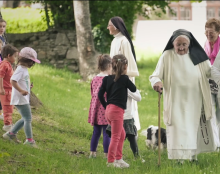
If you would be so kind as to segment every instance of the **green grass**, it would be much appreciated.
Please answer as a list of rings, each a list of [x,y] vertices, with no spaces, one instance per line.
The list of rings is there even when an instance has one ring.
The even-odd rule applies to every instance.
[[[140,130],[138,144],[141,156],[145,159],[145,163],[134,159],[127,140],[125,141],[123,153],[124,155],[124,160],[130,164],[130,168],[126,169],[106,168],[106,159],[103,159],[102,137],[98,146],[97,159],[88,159],[90,148],[90,141],[92,134],[92,126],[87,122],[90,99],[90,81],[83,82],[78,74],[73,74],[65,70],[58,70],[45,65],[36,65],[34,68],[29,70],[31,79],[34,83],[33,91],[40,99],[43,103],[44,107],[40,109],[33,109],[33,133],[39,149],[35,149],[21,145],[16,145],[0,138],[0,173],[8,174],[9,173],[23,174],[30,173],[34,174],[37,173],[45,174],[50,173],[65,174],[69,173],[78,174],[160,174],[201,174],[208,173],[215,174],[220,173],[220,162],[219,153],[200,154],[198,157],[199,165],[190,164],[187,160],[182,166],[177,165],[175,161],[168,160],[166,150],[162,154],[161,163],[161,167],[157,167],[157,152],[147,149],[145,145],[145,137],[140,135]],[[141,91],[142,101],[138,103],[140,119],[142,129],[146,129],[150,124],[157,125],[157,93],[152,90],[148,78],[153,71],[156,65],[157,59],[152,60],[142,61],[138,63],[140,75],[136,80],[136,85]],[[23,128],[18,134],[18,138],[24,142],[25,139]],[[19,114],[15,111],[13,118],[14,123],[20,118]],[[0,122],[0,129],[3,125],[3,122]],[[163,128],[165,125],[161,121]],[[4,133],[1,129],[0,134]]]
[[[44,10],[34,9],[27,7],[22,7],[18,8],[14,8],[16,9],[8,8],[2,8],[1,11],[3,18],[7,22],[6,33],[26,33],[35,32],[44,31],[47,29],[47,25],[45,19],[44,21],[45,15]],[[50,24],[53,25],[53,23]]]

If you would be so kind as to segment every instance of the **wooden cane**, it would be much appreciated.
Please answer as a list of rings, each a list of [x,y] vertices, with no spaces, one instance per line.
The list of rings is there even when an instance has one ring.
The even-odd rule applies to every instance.
[[[160,104],[161,94],[163,93],[158,92],[158,166],[160,166],[161,160],[160,148],[161,140],[161,135],[160,120]]]

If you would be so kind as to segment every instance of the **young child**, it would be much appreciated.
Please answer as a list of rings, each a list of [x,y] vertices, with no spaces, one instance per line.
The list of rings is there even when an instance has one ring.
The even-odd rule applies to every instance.
[[[137,129],[134,123],[134,118],[135,110],[133,102],[134,102],[133,100],[137,101],[141,101],[141,96],[139,90],[137,90],[134,93],[129,90],[128,91],[127,108],[125,111],[123,119],[124,119],[124,123],[123,126],[125,130],[126,136],[130,144],[131,149],[134,155],[134,157],[138,157],[139,155],[137,142],[136,138],[137,134]],[[109,124],[106,129],[107,134],[111,137],[111,127]]]
[[[0,97],[2,108],[3,108],[4,122],[3,130],[5,131],[9,131],[11,129],[12,125],[12,119],[13,107],[10,103],[12,88],[12,86],[10,82],[10,79],[13,73],[13,70],[11,64],[15,62],[17,56],[18,50],[14,47],[13,46],[8,44],[9,45],[4,46],[2,50],[2,57],[5,59],[1,62],[0,67]]]
[[[123,145],[125,137],[125,132],[123,126],[123,121],[124,109],[126,109],[127,95],[128,97],[127,90],[128,88],[132,92],[136,92],[136,87],[130,80],[126,74],[127,72],[128,60],[124,55],[120,54],[121,55],[115,55],[112,60],[113,75],[110,75],[103,78],[103,82],[98,95],[101,103],[106,110],[105,112],[105,116],[112,129],[111,132],[111,140],[108,153],[108,161],[107,166],[110,167],[110,166],[120,168],[126,168],[130,166],[122,158],[122,153]],[[105,91],[107,94],[107,102],[105,101],[104,96]]]
[[[3,48],[3,43],[1,39],[0,40],[0,64],[3,60],[1,54],[2,46]],[[4,120],[4,118],[2,112],[2,107],[0,102],[0,120]]]
[[[0,41],[1,39],[3,43],[3,47],[5,45],[6,41],[4,37],[3,36],[5,32],[6,28],[6,24],[7,24],[5,20],[4,19],[0,19]]]
[[[15,105],[22,117],[21,119],[17,121],[10,131],[9,131],[3,135],[3,138],[6,139],[16,142],[21,142],[17,139],[16,135],[19,130],[24,126],[24,131],[26,136],[26,140],[23,144],[29,145],[33,147],[37,147],[35,141],[33,140],[32,127],[31,123],[32,119],[31,110],[29,103],[30,87],[30,80],[28,70],[28,68],[31,68],[35,63],[40,63],[40,62],[37,58],[37,54],[35,50],[29,47],[25,47],[20,51],[17,65],[18,65],[16,70],[11,78],[11,83],[13,87],[12,90],[11,105]],[[4,112],[4,107],[3,110]]]
[[[105,110],[103,106],[101,104],[98,98],[98,93],[100,88],[102,84],[102,81],[104,77],[110,75],[112,72],[112,68],[111,59],[109,55],[100,55],[98,61],[98,68],[101,72],[96,76],[94,77],[91,83],[91,97],[92,95],[90,106],[88,121],[94,128],[93,131],[93,135],[91,140],[90,149],[90,156],[88,157],[92,158],[96,157],[96,151],[98,144],[99,139],[101,135],[102,129],[103,131],[103,145],[105,157],[107,158],[108,149],[109,147],[110,139],[106,133],[106,128],[108,124],[106,119],[105,118]]]

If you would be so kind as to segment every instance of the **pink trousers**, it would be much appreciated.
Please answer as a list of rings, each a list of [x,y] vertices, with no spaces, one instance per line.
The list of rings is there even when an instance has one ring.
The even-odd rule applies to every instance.
[[[123,145],[125,138],[125,133],[123,125],[123,121],[124,109],[121,108],[113,104],[109,104],[106,109],[105,114],[105,116],[108,122],[111,126],[111,139],[108,152],[108,162],[111,163],[115,161],[115,159],[118,160],[122,158]]]
[[[0,98],[3,111],[4,121],[4,125],[11,125],[12,123],[12,117],[13,109],[13,105],[10,105],[11,95],[11,91],[5,91],[5,95],[0,95]]]

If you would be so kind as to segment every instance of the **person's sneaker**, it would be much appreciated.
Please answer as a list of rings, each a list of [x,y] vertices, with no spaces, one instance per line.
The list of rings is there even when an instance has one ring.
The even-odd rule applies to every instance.
[[[11,142],[20,143],[21,143],[21,141],[17,139],[17,138],[16,134],[11,135],[9,132],[5,132],[7,133],[3,134],[3,138],[11,141]]]
[[[96,154],[91,154],[90,153],[89,158],[96,158]]]
[[[13,124],[9,125],[4,125],[2,129],[6,132],[10,131],[13,126]]]
[[[127,163],[122,159],[118,160],[115,160],[116,163],[121,164],[119,165],[123,168],[128,168],[129,166],[129,164]]]
[[[112,163],[108,163],[107,161],[107,167],[113,167],[118,168],[122,168],[120,164],[115,161]]]
[[[28,145],[32,147],[37,148],[37,146],[34,140],[33,141],[29,141],[27,140],[22,144],[27,145]]]
[[[2,113],[0,116],[0,120],[4,120],[4,117]]]

